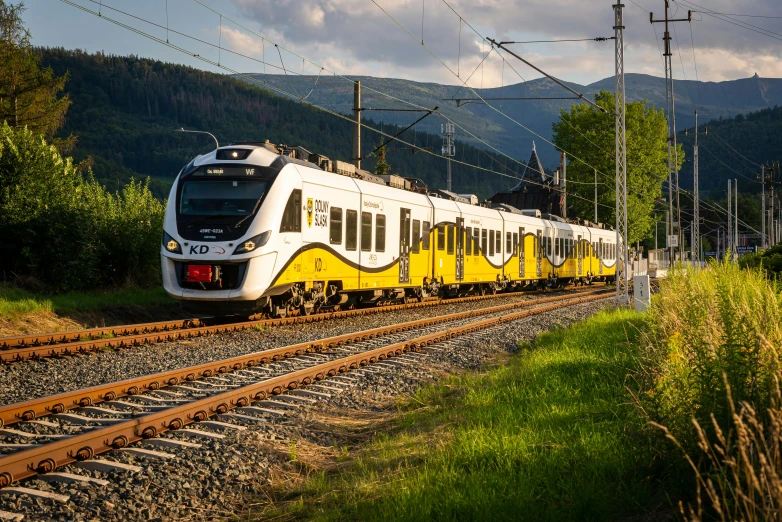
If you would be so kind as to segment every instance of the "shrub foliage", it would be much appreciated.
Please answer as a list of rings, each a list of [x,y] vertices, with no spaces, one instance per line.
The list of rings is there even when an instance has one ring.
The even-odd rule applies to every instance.
[[[143,284],[159,281],[159,264],[158,255],[164,205],[153,197],[146,183],[132,182],[115,194],[109,193],[90,177],[83,179],[70,158],[65,158],[41,136],[26,128],[14,129],[4,122],[0,128],[0,232],[4,240],[0,243],[0,266],[4,279],[31,278],[52,290],[82,289],[103,285],[118,285],[130,282]]]

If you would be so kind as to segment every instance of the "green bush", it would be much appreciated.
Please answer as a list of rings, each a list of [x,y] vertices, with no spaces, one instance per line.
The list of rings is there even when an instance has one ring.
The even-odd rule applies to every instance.
[[[668,427],[677,439],[691,448],[698,439],[693,423],[693,418],[702,426],[714,426],[711,417],[721,426],[729,426],[732,420],[728,389],[736,403],[746,402],[762,412],[770,405],[776,377],[781,368],[778,349],[782,342],[782,300],[775,282],[769,281],[761,269],[742,269],[732,263],[722,264],[712,263],[706,269],[698,270],[687,267],[677,268],[661,283],[660,291],[654,298],[649,316],[650,336],[645,356],[646,408],[654,420]]]
[[[739,266],[743,268],[758,268],[762,267],[765,270],[768,277],[774,279],[779,279],[782,274],[782,243],[769,248],[764,251],[750,254],[743,256],[739,259]]]
[[[41,136],[26,129],[14,129],[4,122],[0,128],[0,232],[4,240],[0,243],[0,269],[5,280],[21,279],[34,281],[49,290],[62,291],[120,284],[157,282],[159,278],[158,253],[164,206],[152,196],[147,183],[132,182],[117,194],[110,194],[93,179],[84,180],[70,158],[65,158]]]

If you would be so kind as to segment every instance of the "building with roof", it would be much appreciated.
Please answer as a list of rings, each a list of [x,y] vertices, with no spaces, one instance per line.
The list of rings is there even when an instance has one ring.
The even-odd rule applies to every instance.
[[[499,192],[489,199],[492,203],[507,204],[522,210],[538,210],[542,213],[546,213],[560,216],[564,215],[562,211],[563,194],[556,178],[546,173],[538,156],[533,140],[531,155],[517,184],[507,192]]]

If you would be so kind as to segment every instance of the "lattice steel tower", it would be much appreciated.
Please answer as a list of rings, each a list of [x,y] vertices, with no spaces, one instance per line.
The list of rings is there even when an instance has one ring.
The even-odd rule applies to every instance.
[[[448,157],[447,166],[447,190],[452,191],[452,182],[451,157],[455,156],[454,133],[454,123],[446,123],[441,125],[441,130],[443,142],[442,147],[442,155]]]
[[[615,70],[616,82],[615,89],[616,167],[616,233],[617,249],[616,272],[616,294],[617,304],[626,305],[630,304],[629,291],[629,279],[627,259],[627,197],[626,174],[627,167],[626,154],[625,99],[624,65],[623,54],[623,20],[622,11],[624,4],[618,3],[612,6],[615,12]]]

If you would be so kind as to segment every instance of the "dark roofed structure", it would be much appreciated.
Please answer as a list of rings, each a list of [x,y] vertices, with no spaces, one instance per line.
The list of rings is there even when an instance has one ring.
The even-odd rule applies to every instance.
[[[523,210],[536,209],[543,213],[547,213],[562,216],[562,194],[553,177],[546,174],[538,155],[533,141],[531,156],[525,168],[517,185],[511,188],[509,192],[500,192],[488,199],[494,203],[504,203]]]

